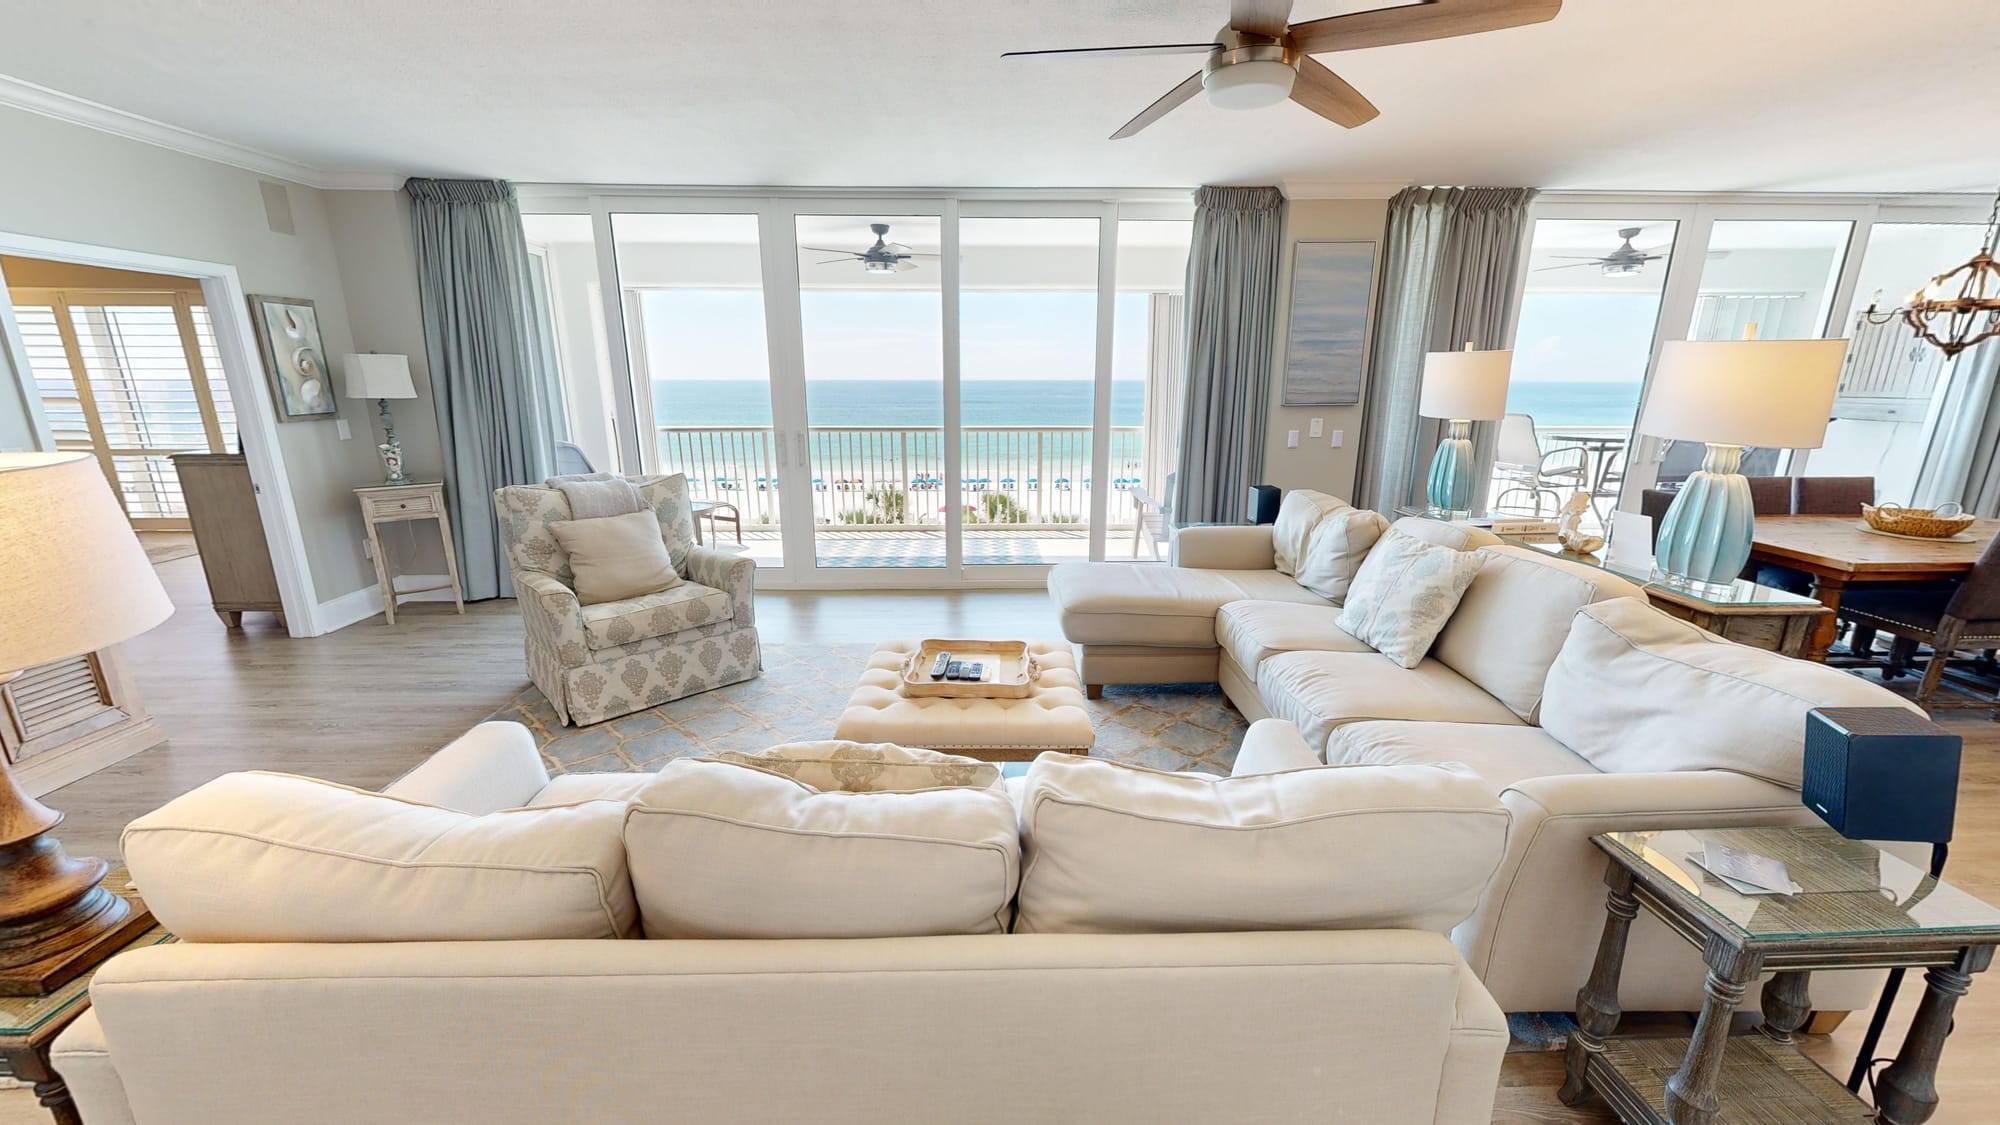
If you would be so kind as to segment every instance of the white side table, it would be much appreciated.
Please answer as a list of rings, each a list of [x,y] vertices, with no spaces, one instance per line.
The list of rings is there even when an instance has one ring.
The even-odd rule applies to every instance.
[[[354,490],[359,500],[383,600],[386,623],[395,624],[396,606],[399,597],[436,590],[451,589],[459,615],[464,613],[464,600],[441,482],[362,487]],[[440,532],[449,581],[444,583],[398,590],[389,571],[378,530],[381,524],[435,519]]]

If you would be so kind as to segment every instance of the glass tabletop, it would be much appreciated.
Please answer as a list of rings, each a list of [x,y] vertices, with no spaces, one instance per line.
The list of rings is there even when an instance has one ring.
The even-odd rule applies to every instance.
[[[1671,884],[1714,920],[1747,939],[1796,939],[1909,935],[1938,931],[1989,933],[2000,939],[2000,911],[1873,844],[1847,839],[1828,827],[1773,827],[1621,832],[1599,836],[1635,873],[1654,875],[1650,882]],[[1782,860],[1801,892],[1794,895],[1752,895],[1736,892],[1692,861],[1712,843]]]

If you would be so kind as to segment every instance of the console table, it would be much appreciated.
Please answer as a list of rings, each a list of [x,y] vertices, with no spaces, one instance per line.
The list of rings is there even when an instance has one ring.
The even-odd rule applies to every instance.
[[[378,582],[382,595],[386,624],[394,625],[398,598],[412,594],[445,589],[451,589],[458,614],[464,614],[464,600],[441,482],[361,487],[354,490],[359,499]],[[398,589],[390,572],[379,536],[380,524],[435,519],[441,536],[448,581],[426,586]]]
[[[1607,916],[1594,969],[1578,996],[1577,1031],[1568,1043],[1562,1101],[1574,1107],[1598,1092],[1628,1125],[1794,1125],[1840,1122],[1918,1125],[1932,1116],[1938,1101],[1934,1077],[1956,1002],[1991,961],[2000,937],[2000,911],[1867,842],[1848,840],[1829,828],[1781,826],[1611,833],[1591,839],[1609,858]],[[1817,969],[1925,967],[1927,989],[1895,1061],[1877,1079],[1877,1107],[1871,1108],[1797,1050],[1792,1038],[1810,1013],[1809,974]],[[1618,985],[1630,924],[1643,907],[1701,950],[1708,969],[1704,1003],[1692,1036],[1676,1038],[1617,1037]],[[1688,860],[1712,842],[1783,860],[1803,894],[1740,895]],[[1775,973],[1760,992],[1764,1025],[1749,1035],[1728,1039],[1731,1017],[1750,984],[1766,971]]]

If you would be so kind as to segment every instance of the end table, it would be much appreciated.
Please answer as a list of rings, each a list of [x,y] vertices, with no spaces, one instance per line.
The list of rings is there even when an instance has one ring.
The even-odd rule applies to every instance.
[[[122,945],[111,951],[81,974],[40,996],[0,996],[0,1063],[6,1075],[31,1084],[41,1105],[48,1109],[57,1125],[83,1125],[65,1083],[49,1062],[53,1041],[90,1006],[89,985],[97,968],[119,952],[172,940],[172,934],[156,923]],[[129,901],[135,914],[150,916],[131,885],[128,871],[121,865],[111,868],[102,885]]]
[[[1607,918],[1592,973],[1578,996],[1577,1030],[1568,1047],[1562,1102],[1578,1106],[1597,1091],[1628,1125],[1799,1125],[1824,1121],[1920,1125],[1936,1108],[1935,1072],[1956,1002],[1991,961],[2000,938],[2000,911],[1869,843],[1847,839],[1827,827],[1776,827],[1617,832],[1591,838],[1609,858]],[[1900,967],[1927,968],[1927,991],[1895,1060],[1877,1080],[1877,1107],[1871,1108],[1798,1051],[1792,1037],[1812,1010],[1807,988],[1812,970]],[[1708,969],[1704,1002],[1691,1038],[1645,1038],[1612,1036],[1619,1018],[1618,983],[1630,924],[1642,906],[1702,950]],[[1783,860],[1803,894],[1740,895],[1688,860],[1712,842]],[[1731,1017],[1751,983],[1765,972],[1776,972],[1761,990],[1762,1033],[1727,1039]]]
[[[452,592],[457,612],[464,614],[464,599],[442,485],[438,482],[356,487],[382,598],[386,624],[395,625],[397,599],[411,594],[448,589]],[[440,532],[448,581],[427,586],[398,589],[385,557],[379,535],[380,524],[435,519]]]

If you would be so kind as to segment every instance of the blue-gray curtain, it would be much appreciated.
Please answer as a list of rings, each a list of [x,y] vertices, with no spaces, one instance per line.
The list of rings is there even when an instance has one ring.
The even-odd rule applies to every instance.
[[[1442,434],[1442,422],[1420,418],[1417,411],[1425,353],[1459,349],[1468,341],[1481,350],[1512,347],[1508,314],[1518,278],[1520,245],[1526,230],[1533,189],[1419,187],[1406,189],[1391,199],[1381,288],[1377,306],[1354,503],[1390,515],[1400,506],[1418,501],[1428,462]],[[1482,483],[1491,464],[1494,424],[1474,425]],[[1476,506],[1484,508],[1484,491],[1479,491]]]
[[[491,496],[497,486],[540,483],[550,475],[553,460],[552,420],[557,412],[541,325],[535,314],[528,258],[515,190],[507,182],[410,179],[405,188],[414,201],[414,237],[430,374],[444,460],[444,480],[466,599],[515,596]]]
[[[1283,231],[1283,196],[1273,187],[1227,188],[1198,188],[1185,290],[1187,356],[1177,480],[1176,522],[1233,522],[1245,517],[1248,489],[1262,471],[1268,392],[1275,338]]]

